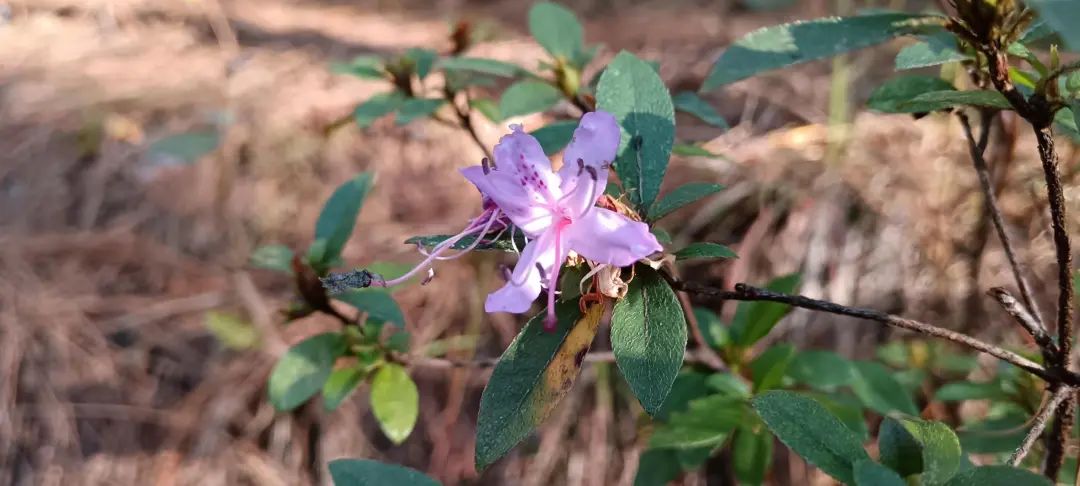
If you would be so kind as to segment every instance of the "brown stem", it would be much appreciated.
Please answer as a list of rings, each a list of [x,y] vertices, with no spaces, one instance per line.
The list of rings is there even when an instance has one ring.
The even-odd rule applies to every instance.
[[[990,118],[984,113],[983,131],[978,143],[975,138],[967,114],[958,111],[958,116],[962,123],[969,146],[970,152],[985,200],[985,209],[989,214],[1002,245],[1025,306],[1041,327],[1043,321],[1031,294],[1030,287],[1020,268],[1010,239],[1005,229],[1003,218],[998,206],[995,192],[990,179],[990,173],[984,155],[990,126],[987,122]]]
[[[1074,392],[1072,388],[1066,387],[1062,387],[1052,394],[1050,400],[1042,407],[1033,420],[1032,427],[1021,444],[1010,457],[1007,464],[1014,467],[1018,466],[1030,451],[1036,441],[1041,435],[1050,417],[1053,416],[1061,402]]]
[[[1072,290],[1071,275],[1071,245],[1066,224],[1066,211],[1062,185],[1058,170],[1058,161],[1050,128],[1046,126],[1036,126],[1035,132],[1038,143],[1039,153],[1047,185],[1048,198],[1051,212],[1051,222],[1058,266],[1058,307],[1057,334],[1060,351],[1056,365],[1064,369],[1070,369],[1072,360],[1071,355],[1072,336],[1071,319]]]
[[[867,308],[851,307],[798,295],[790,295],[750,286],[742,283],[736,284],[734,292],[693,283],[669,280],[676,289],[707,296],[729,300],[750,301],[771,301],[823,312],[869,320],[931,336],[942,338],[990,355],[1014,365],[1049,382],[1055,383],[1065,381],[1074,384],[1080,383],[1080,377],[1063,370],[1049,370],[1034,362],[1017,354],[999,347],[979,340],[967,335],[932,325]]]
[[[986,293],[994,298],[1003,308],[1010,315],[1029,333],[1043,352],[1044,358],[1048,363],[1057,353],[1057,348],[1052,339],[1043,326],[1036,318],[1010,294],[1004,288],[996,287],[991,289]]]
[[[1052,426],[1050,435],[1047,439],[1047,452],[1044,465],[1044,475],[1049,478],[1055,483],[1064,462],[1068,435],[1073,425],[1075,397],[1069,388],[1058,385],[1052,385],[1051,390],[1055,395],[1064,392],[1065,399],[1059,402],[1054,413],[1057,417]]]

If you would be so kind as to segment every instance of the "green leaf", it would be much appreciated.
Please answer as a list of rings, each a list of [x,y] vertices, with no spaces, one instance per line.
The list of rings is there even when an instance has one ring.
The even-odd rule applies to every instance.
[[[666,171],[674,138],[675,125],[673,104],[669,93],[662,80],[648,63],[623,50],[607,67],[599,80],[596,97],[598,109],[614,114],[623,129],[616,164],[616,171],[629,197],[630,202],[644,215],[657,197]]]
[[[479,99],[473,99],[469,101],[470,107],[484,115],[490,122],[497,123],[504,119],[499,110],[499,106],[493,99],[481,98]]]
[[[649,230],[657,239],[657,241],[663,245],[668,245],[672,244],[672,239],[671,235],[667,231],[662,228],[654,226]],[[612,185],[608,187],[609,189],[616,186]],[[613,195],[613,197],[617,197],[617,195]]]
[[[678,478],[683,472],[678,460],[678,453],[684,451],[673,449],[650,449],[643,452],[640,456],[633,486],[666,486],[672,481]]]
[[[860,460],[870,460],[858,437],[846,426],[814,400],[789,391],[773,390],[752,399],[753,407],[772,432],[793,451],[813,465],[840,481],[849,484],[854,482],[853,465]]]
[[[698,325],[702,331],[703,336],[709,346],[716,350],[721,350],[729,344],[730,338],[728,331],[718,316],[710,310],[699,307],[693,307],[693,313],[698,322]]]
[[[693,203],[705,197],[719,192],[724,188],[721,184],[697,182],[692,182],[683,185],[669,192],[654,204],[648,213],[650,221],[657,221],[679,209],[685,206]]]
[[[743,379],[737,375],[729,372],[719,372],[708,376],[705,381],[705,385],[710,389],[714,390],[724,395],[748,398],[751,396],[751,389]]]
[[[828,392],[840,387],[850,385],[856,378],[856,372],[851,362],[835,353],[827,351],[810,350],[801,352],[792,360],[787,369],[787,374],[796,382],[819,390]]]
[[[406,97],[400,92],[394,91],[392,92],[377,94],[368,99],[357,106],[354,111],[354,118],[357,124],[360,128],[364,128],[368,127],[378,119],[395,111],[406,101]]]
[[[907,46],[899,52],[895,60],[895,70],[904,70],[934,66],[942,64],[970,59],[968,55],[958,50],[956,37],[952,34],[947,32],[943,32],[927,36],[922,40]]]
[[[364,172],[339,186],[325,204],[317,220],[315,230],[315,241],[311,247],[319,250],[309,250],[309,260],[313,263],[328,263],[337,259],[352,233],[357,218],[364,201],[374,182],[374,175],[370,172]]]
[[[1051,29],[1059,34],[1067,46],[1073,50],[1080,50],[1080,32],[1077,28],[1080,23],[1080,10],[1074,0],[1030,0],[1025,3],[1037,10],[1041,18]]]
[[[290,274],[292,273],[292,267],[291,263],[294,255],[292,249],[287,246],[278,244],[260,246],[252,254],[250,258],[250,263],[252,267],[278,271]]]
[[[204,156],[217,149],[221,140],[219,133],[215,130],[206,130],[175,134],[158,140],[150,145],[147,150],[147,158],[157,165],[184,164],[194,163]]]
[[[528,73],[522,68],[513,64],[492,59],[465,57],[451,57],[440,60],[436,66],[448,71],[457,71],[469,73],[474,73],[490,75],[500,77],[512,78]]]
[[[956,475],[952,480],[948,482],[946,486],[1036,486],[1051,486],[1052,484],[1050,480],[1042,476],[1023,469],[1000,465],[992,466],[979,466]]]
[[[412,432],[418,417],[419,397],[416,385],[403,367],[393,363],[383,364],[375,373],[371,384],[370,399],[373,413],[377,420],[383,433],[395,444],[401,444]]]
[[[706,91],[767,71],[808,61],[830,57],[847,52],[872,46],[902,35],[921,33],[939,28],[945,21],[945,17],[894,13],[881,13],[851,17],[816,19],[772,26],[759,29],[739,39],[720,56],[705,81],[702,90]]]
[[[500,114],[505,118],[520,116],[546,111],[554,106],[562,97],[562,93],[554,86],[546,82],[537,80],[524,80],[513,84],[504,91],[500,100]]]
[[[977,382],[955,382],[944,385],[935,392],[935,399],[941,401],[956,401],[979,400],[985,399],[994,400],[1004,400],[1008,398],[1008,394],[1003,390],[1001,384],[997,382],[975,383]]]
[[[404,101],[398,109],[396,120],[397,125],[405,125],[417,119],[430,116],[436,112],[446,101],[442,99],[426,98],[412,98]]]
[[[790,305],[778,303],[761,301],[762,302],[739,302],[730,330],[734,342],[741,347],[749,347],[768,334],[771,330],[787,313],[790,309]],[[799,274],[790,274],[773,280],[765,287],[770,290],[783,293],[794,293],[798,287],[800,280]]]
[[[429,49],[417,48],[409,48],[406,52],[404,57],[412,63],[414,71],[419,79],[423,80],[429,73],[438,56],[437,52]]]
[[[233,314],[211,311],[206,313],[205,325],[218,341],[228,348],[238,350],[249,349],[259,343],[259,334],[256,328],[250,323]]]
[[[584,46],[583,29],[573,12],[557,4],[550,2],[541,2],[533,5],[528,14],[528,22],[530,33],[544,49],[556,59],[572,60],[579,56]]]
[[[687,143],[675,143],[672,148],[672,154],[684,157],[696,157],[719,158],[725,158],[723,155],[712,152],[700,146]]]
[[[956,473],[960,463],[961,449],[959,440],[947,425],[939,422],[933,422],[910,418],[899,418],[887,417],[882,423],[879,433],[879,447],[882,463],[904,476],[920,474],[922,483],[928,485],[943,484]]]
[[[880,363],[867,361],[855,361],[856,378],[852,384],[852,390],[867,407],[883,415],[898,411],[902,413],[915,416],[919,414],[917,407],[905,388],[894,378],[890,370]]]
[[[595,336],[603,310],[602,306],[594,305],[582,316],[576,301],[556,303],[557,327],[551,332],[543,330],[546,313],[542,312],[531,319],[504,352],[495,368],[482,394],[477,422],[476,451],[476,466],[479,471],[505,454],[545,419],[571,388],[580,371],[582,362]]]
[[[709,396],[689,402],[689,410],[671,414],[668,422],[657,426],[649,440],[649,448],[672,448],[685,449],[715,446],[721,444],[743,419],[744,403],[742,399],[718,395]]]
[[[476,245],[473,250],[485,251],[486,250],[510,252],[515,251],[514,247],[508,235],[494,241],[488,241],[490,238],[483,243]],[[404,243],[406,244],[415,245],[419,244],[427,249],[431,248],[454,236],[452,235],[430,235],[426,236],[415,236],[408,239]],[[460,250],[472,247],[473,243],[476,241],[476,237],[469,235],[456,242],[450,248]],[[518,251],[522,250],[526,244],[521,231],[515,231],[515,241]]]
[[[347,459],[339,459],[330,462],[328,467],[335,486],[373,486],[396,485],[421,486],[441,486],[437,481],[416,470],[398,465],[381,463],[373,460]]]
[[[975,454],[988,454],[1013,452],[1020,445],[1030,428],[1028,424],[1029,414],[1018,407],[1010,411],[972,424],[968,424],[957,430],[963,450]]]
[[[661,422],[667,422],[673,413],[687,410],[691,401],[713,394],[705,384],[710,375],[688,369],[681,371],[674,382],[667,398],[661,407],[653,417],[654,421]]]
[[[753,390],[755,394],[775,388],[780,385],[788,366],[795,354],[795,350],[793,346],[786,344],[773,346],[767,349],[754,359],[749,366],[754,385]]]
[[[963,105],[1007,110],[1012,107],[1000,92],[985,90],[971,90],[965,91],[945,90],[925,93],[917,96],[905,103],[901,103],[900,110],[912,113],[920,113],[943,110]]]
[[[894,471],[886,467],[869,460],[860,460],[854,464],[855,486],[907,486],[907,483]]]
[[[721,244],[708,242],[696,242],[674,253],[677,260],[718,259],[733,259],[738,258],[737,254],[729,248]]]
[[[861,439],[864,440],[869,436],[869,431],[865,422],[864,415],[864,410],[860,401],[856,397],[846,394],[806,392],[803,394],[810,397],[818,402],[843,423]]]
[[[546,155],[550,156],[564,149],[572,139],[574,131],[578,125],[578,121],[557,121],[544,126],[530,133],[540,144]]]
[[[356,57],[348,63],[335,64],[330,68],[334,73],[351,75],[366,79],[386,79],[384,60],[380,57],[375,55],[362,55]]]
[[[763,483],[772,461],[773,449],[773,437],[765,427],[760,424],[749,425],[745,423],[737,430],[731,447],[732,459],[732,468],[740,484],[749,485],[759,485]]]
[[[915,97],[926,93],[953,90],[952,84],[936,76],[918,75],[902,75],[888,80],[881,85],[872,93],[867,102],[868,108],[885,113],[912,113],[916,111],[907,106]]]
[[[365,375],[363,371],[356,367],[349,367],[333,371],[323,385],[322,391],[324,410],[329,411],[336,410],[344,400],[355,390],[359,383],[363,380]]]
[[[684,91],[679,93],[672,98],[673,103],[676,110],[690,114],[710,125],[721,128],[726,129],[730,128],[725,119],[707,102],[695,93],[688,91]]]
[[[334,299],[344,302],[366,313],[371,317],[380,321],[392,323],[400,328],[404,327],[405,320],[402,311],[387,289],[370,287],[361,289],[355,289],[334,295]]]
[[[321,389],[332,371],[334,361],[345,351],[345,341],[341,333],[325,333],[313,336],[295,345],[277,362],[269,378],[268,391],[271,404],[279,411],[291,410],[302,404]]]
[[[666,398],[683,362],[683,357],[687,341],[687,329],[684,315],[675,293],[656,271],[643,267],[638,269],[636,276],[630,283],[627,295],[615,304],[611,321],[611,344],[618,368],[645,410],[651,415],[655,414]]]

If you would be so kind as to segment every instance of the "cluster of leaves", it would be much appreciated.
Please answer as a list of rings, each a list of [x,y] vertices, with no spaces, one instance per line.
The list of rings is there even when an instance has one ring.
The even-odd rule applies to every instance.
[[[832,477],[849,484],[1038,484],[1044,480],[1024,470],[1001,466],[973,467],[966,454],[1001,454],[1012,451],[1023,437],[1041,391],[1037,383],[1013,368],[1003,367],[985,384],[962,381],[976,365],[923,342],[883,347],[880,358],[902,372],[875,361],[851,361],[831,352],[759,344],[789,309],[780,303],[741,303],[728,324],[706,309],[694,310],[708,345],[724,358],[729,370],[712,374],[684,364],[688,322],[674,290],[661,271],[642,264],[623,272],[630,284],[626,296],[615,303],[611,316],[611,346],[619,371],[646,413],[655,420],[638,474],[637,484],[662,484],[729,447],[736,476],[747,484],[761,484],[770,466],[774,437]],[[495,122],[539,112],[575,113],[599,108],[614,114],[624,132],[614,168],[620,184],[609,188],[608,196],[625,204],[651,225],[680,208],[722,189],[716,184],[691,183],[659,196],[671,154],[712,155],[698,146],[675,143],[675,110],[686,112],[716,126],[727,126],[721,116],[695,92],[671,94],[658,75],[658,65],[621,51],[587,83],[581,77],[600,49],[585,44],[582,26],[568,9],[544,1],[529,10],[529,32],[551,56],[534,72],[509,63],[466,56],[469,36],[458,31],[450,54],[415,48],[393,58],[363,56],[338,69],[343,73],[388,81],[393,89],[358,104],[353,117],[362,128],[392,113],[399,125],[427,118],[472,130],[474,110]],[[317,280],[337,265],[372,179],[365,173],[336,190],[316,224],[315,241],[302,258],[283,246],[263,247],[253,258],[257,265],[293,274],[302,302],[289,312],[294,317],[317,311],[334,314],[346,323],[342,331],[314,336],[292,348],[274,369],[269,385],[271,401],[282,411],[297,407],[322,390],[324,404],[332,409],[363,380],[370,379],[374,412],[391,440],[404,440],[416,419],[416,388],[394,356],[407,351],[408,334],[384,331],[384,324],[403,325],[402,313],[386,290],[364,288],[332,297],[361,311],[354,320],[336,312]],[[966,107],[1007,111],[1011,106],[998,91],[958,88],[957,65],[981,70],[987,61],[964,33],[978,28],[941,15],[874,12],[863,15],[798,22],[759,29],[734,42],[717,60],[700,91],[709,91],[763,72],[877,45],[901,36],[918,37],[896,57],[898,70],[943,66],[940,75],[903,75],[876,89],[867,105],[882,112],[922,114]],[[600,325],[604,308],[577,291],[587,268],[568,267],[562,280],[556,332],[543,331],[543,311],[529,321],[499,359],[482,397],[477,422],[476,463],[481,469],[504,455],[542,422],[572,387]],[[1032,69],[1009,68],[1009,76],[1018,89],[1043,94],[1056,110],[1058,128],[1076,134],[1080,78],[1051,45],[1045,64],[1035,52],[1048,41],[1079,47],[1075,29],[1061,21],[1078,11],[1049,0],[1028,2],[1044,11],[1043,22],[1028,14],[992,19],[988,28],[1014,59]],[[398,477],[416,484],[435,483],[415,471],[374,462],[344,460],[330,464],[337,484],[374,484]],[[990,400],[989,415],[955,433],[944,423],[918,419],[918,403]],[[556,121],[533,132],[550,156],[567,146],[576,122]],[[668,251],[679,260],[733,258],[735,253],[718,243],[701,242]],[[872,460],[862,445],[872,436],[865,420],[869,411],[884,418],[877,433],[879,461]],[[798,287],[797,275],[776,279],[769,287],[787,293]],[[479,250],[512,251],[521,244],[504,240],[480,245]],[[421,236],[408,241],[433,246],[446,236]],[[935,391],[924,384],[953,380]]]

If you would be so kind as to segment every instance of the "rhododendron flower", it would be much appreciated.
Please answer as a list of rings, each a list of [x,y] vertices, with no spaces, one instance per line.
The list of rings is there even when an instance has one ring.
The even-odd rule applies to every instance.
[[[620,142],[620,128],[612,114],[596,110],[583,116],[564,154],[564,165],[556,172],[536,139],[523,131],[520,125],[511,126],[512,132],[501,139],[494,151],[494,163],[465,168],[461,172],[519,228],[531,239],[522,251],[519,260],[506,284],[488,296],[485,306],[487,312],[525,313],[545,286],[547,290],[547,317],[544,328],[551,330],[555,327],[554,301],[560,268],[571,251],[595,263],[624,267],[663,249],[646,224],[594,204],[606,189],[608,173]]]

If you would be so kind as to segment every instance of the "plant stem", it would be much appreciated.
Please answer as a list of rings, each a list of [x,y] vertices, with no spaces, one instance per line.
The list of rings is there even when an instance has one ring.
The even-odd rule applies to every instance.
[[[1056,365],[1066,370],[1071,368],[1072,329],[1071,324],[1072,285],[1071,280],[1071,245],[1066,224],[1066,211],[1062,185],[1058,169],[1058,161],[1050,128],[1046,126],[1040,127],[1036,126],[1035,132],[1038,143],[1040,156],[1046,181],[1051,213],[1051,222],[1058,266],[1058,288],[1059,294],[1058,303],[1057,330],[1058,344],[1060,351]]]
[[[1050,417],[1054,415],[1059,406],[1074,390],[1069,387],[1062,387],[1052,394],[1050,399],[1041,409],[1034,418],[1032,427],[1021,444],[1010,457],[1007,464],[1014,467],[1018,466],[1025,456],[1029,453],[1031,448],[1042,433]]]

